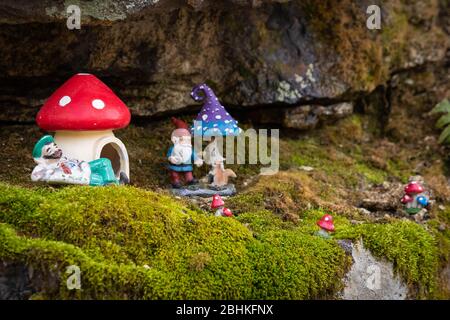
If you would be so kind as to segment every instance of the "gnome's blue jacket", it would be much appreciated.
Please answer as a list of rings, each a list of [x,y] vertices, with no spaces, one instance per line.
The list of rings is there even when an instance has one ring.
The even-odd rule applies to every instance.
[[[192,164],[197,158],[197,156],[195,151],[193,148],[191,157],[190,162],[177,165],[170,163],[169,162],[168,168],[171,170],[178,172],[188,172],[193,171],[193,167]],[[167,158],[171,156],[174,147],[172,146],[171,146],[168,151],[166,158],[167,156]]]

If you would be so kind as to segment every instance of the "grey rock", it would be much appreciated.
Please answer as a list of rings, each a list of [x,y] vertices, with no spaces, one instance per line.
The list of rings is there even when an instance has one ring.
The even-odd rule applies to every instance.
[[[319,119],[317,115],[311,111],[315,107],[308,105],[286,110],[284,113],[283,126],[289,128],[293,128],[303,130],[311,129],[316,127],[319,122]]]
[[[304,105],[289,109],[284,112],[283,123],[283,127],[292,128],[303,130],[315,128],[319,123],[321,121],[325,122],[342,118],[353,113],[353,103],[345,102],[327,106],[317,105]]]
[[[313,169],[315,168],[308,166],[300,166],[298,169],[302,171],[310,172],[315,170]]]
[[[18,300],[27,299],[32,295],[32,290],[30,285],[29,276],[27,272],[27,268],[23,265],[18,263],[9,263],[4,261],[0,263],[0,300]]]
[[[371,211],[370,211],[365,208],[357,208],[358,212],[364,215],[370,215],[371,213]]]
[[[408,289],[406,285],[398,276],[394,274],[392,263],[376,258],[366,249],[361,240],[357,243],[352,245],[352,252],[353,264],[350,271],[347,274],[344,281],[345,287],[339,296],[343,299],[348,300],[406,300],[408,293]]]
[[[344,250],[346,254],[351,255],[353,250],[353,248],[352,241],[347,239],[341,239],[337,240],[338,245]]]
[[[235,194],[236,194],[236,189],[234,185],[230,184],[220,189],[193,188],[189,188],[171,189],[172,194],[176,196],[189,197],[202,197],[204,198],[211,197],[216,194],[217,194],[221,196],[231,196]]]
[[[448,292],[450,292],[450,262],[447,262],[447,264],[445,268],[443,270],[441,274],[441,278],[444,279],[445,287]]]

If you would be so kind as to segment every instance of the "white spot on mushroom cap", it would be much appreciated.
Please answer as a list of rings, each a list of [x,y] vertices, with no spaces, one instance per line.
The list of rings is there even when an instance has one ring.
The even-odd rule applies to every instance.
[[[216,115],[215,118],[217,119],[221,119],[221,116],[220,115]]]
[[[94,99],[91,104],[92,104],[92,106],[96,109],[100,110],[104,108],[105,107],[105,103],[100,99]]]
[[[63,96],[59,101],[59,106],[64,107],[71,102],[71,100],[70,96]]]

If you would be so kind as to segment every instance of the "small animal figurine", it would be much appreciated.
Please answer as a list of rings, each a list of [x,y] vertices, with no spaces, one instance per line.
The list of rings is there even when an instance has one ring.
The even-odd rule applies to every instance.
[[[317,220],[317,224],[320,228],[320,230],[316,234],[320,236],[327,239],[331,237],[329,233],[334,232],[335,228],[333,221],[333,217],[329,214],[326,214],[322,216],[322,217],[318,222]]]
[[[222,155],[217,144],[217,140],[213,137],[212,140],[205,148],[202,154],[203,155],[203,159],[205,163],[211,166],[211,168],[209,172],[205,181],[211,184],[213,183],[214,177],[215,171],[214,173],[216,162],[220,162],[223,169],[223,163],[225,159]]]
[[[188,125],[183,121],[172,117],[172,121],[177,128],[171,133],[171,138],[173,145],[169,150],[167,154],[167,158],[169,162],[170,180],[173,188],[178,189],[182,188],[181,179],[182,174],[187,185],[196,185],[198,182],[194,177],[192,172],[193,170],[193,164],[200,166],[203,164],[203,160],[197,156],[195,151],[192,146],[191,140],[191,136]]]
[[[237,178],[235,177],[237,177],[233,170],[229,169],[224,169],[223,162],[217,160],[213,170],[213,181],[212,185],[216,187],[222,187],[228,184],[229,177]]]
[[[401,204],[405,205],[405,210],[408,214],[413,215],[417,214],[429,205],[429,198],[428,194],[423,187],[420,182],[413,180],[407,184],[404,190],[405,193],[401,200]]]
[[[211,205],[211,209],[216,210],[215,215],[217,217],[223,216],[224,217],[230,217],[233,215],[230,209],[224,207],[224,202],[221,197],[221,196],[217,194],[213,196],[213,199]]]
[[[37,165],[32,172],[31,177],[32,181],[37,182],[41,181],[50,183],[73,184],[97,186],[101,186],[111,184],[118,184],[119,182],[114,173],[110,160],[106,158],[101,158],[88,162],[75,159],[70,159],[64,156],[62,149],[57,146],[52,136],[46,135],[39,140],[36,144],[33,151],[33,157]]]

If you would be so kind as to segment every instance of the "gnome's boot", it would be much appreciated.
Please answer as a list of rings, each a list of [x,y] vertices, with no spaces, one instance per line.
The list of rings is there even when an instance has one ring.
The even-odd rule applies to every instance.
[[[180,182],[180,177],[178,172],[173,170],[171,170],[170,173],[170,179],[172,187],[172,188],[176,189],[180,189],[182,186]]]
[[[185,180],[188,185],[194,185],[198,184],[198,180],[194,178],[192,172],[188,171],[190,172],[185,172]]]

